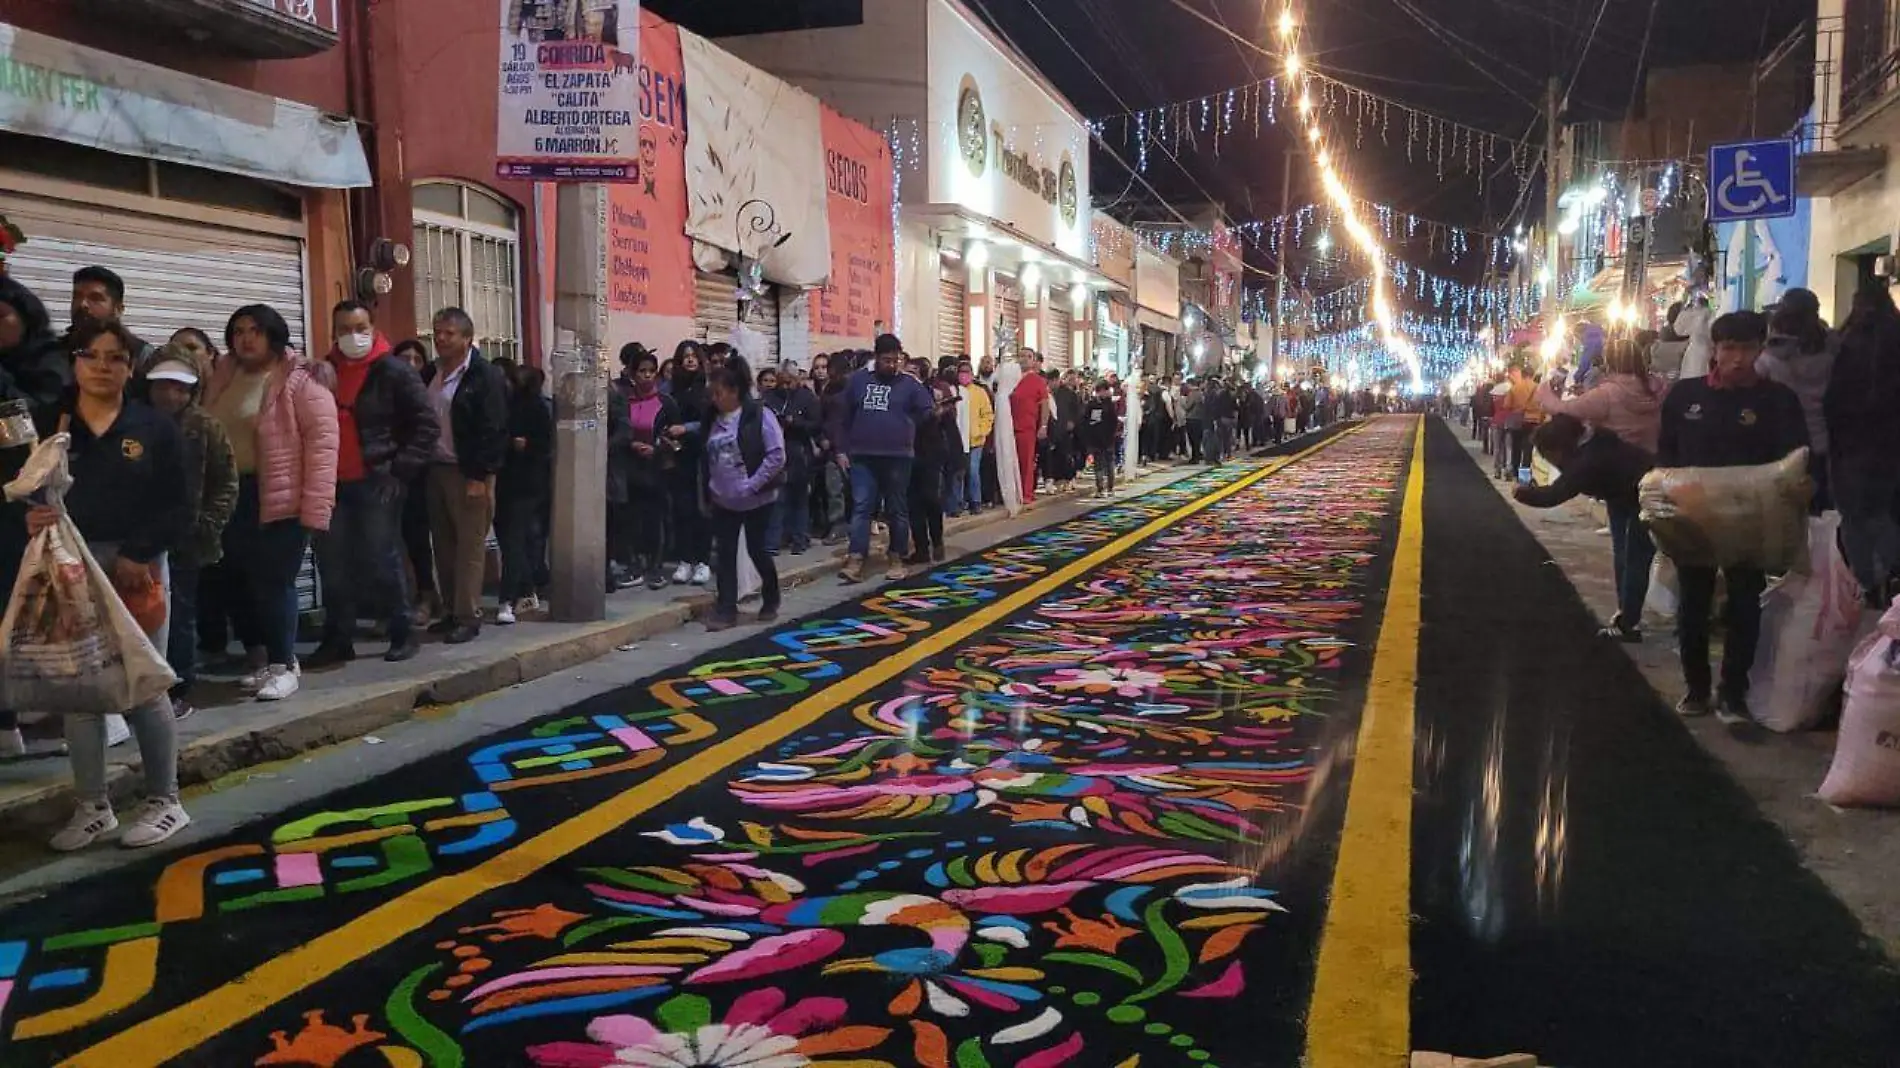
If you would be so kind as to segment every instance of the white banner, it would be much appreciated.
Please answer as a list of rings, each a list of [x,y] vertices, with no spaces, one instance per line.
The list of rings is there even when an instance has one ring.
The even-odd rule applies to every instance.
[[[546,181],[634,181],[638,179],[638,73],[639,8],[637,0],[500,0],[501,38],[496,172],[500,178]]]
[[[823,284],[830,273],[831,259],[823,137],[818,99],[744,62],[688,31],[680,30],[687,97],[687,145],[688,235],[706,244],[761,261],[766,280],[801,287]]]
[[[352,188],[371,185],[369,166],[354,122],[330,118],[314,107],[237,88],[0,24],[0,129],[115,152],[305,187]]]

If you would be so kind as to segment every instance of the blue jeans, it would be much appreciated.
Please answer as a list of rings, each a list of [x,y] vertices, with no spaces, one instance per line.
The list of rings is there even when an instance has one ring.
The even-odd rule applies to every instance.
[[[258,642],[264,647],[270,664],[287,666],[296,662],[294,645],[297,636],[299,605],[296,580],[308,542],[308,533],[294,517],[265,524],[260,522],[260,501],[255,476],[241,475],[235,512],[223,535],[226,564],[237,572],[254,616]]]
[[[764,538],[765,551],[777,553],[782,547],[801,552],[810,546],[810,478],[807,474],[802,477],[788,479],[781,488],[779,499],[770,513]]]
[[[170,570],[169,630],[165,652],[168,662],[180,681],[171,689],[171,695],[181,699],[187,698],[196,679],[198,592],[200,569],[196,564],[181,563],[173,564]]]
[[[953,506],[948,509],[949,514],[954,515],[963,510],[966,505],[973,514],[984,499],[982,473],[983,468],[984,448],[983,444],[975,444],[968,450],[967,481],[965,486],[960,487]]]
[[[850,472],[853,495],[853,512],[850,529],[849,553],[862,557],[869,555],[872,516],[879,511],[879,504],[890,531],[890,554],[901,557],[909,552],[909,523],[908,488],[913,461],[911,457],[895,456],[864,456],[852,458]]]
[[[1633,629],[1640,627],[1649,585],[1650,572],[1656,550],[1653,540],[1632,506],[1607,503],[1608,517],[1613,549],[1613,563],[1620,618],[1624,626]]]

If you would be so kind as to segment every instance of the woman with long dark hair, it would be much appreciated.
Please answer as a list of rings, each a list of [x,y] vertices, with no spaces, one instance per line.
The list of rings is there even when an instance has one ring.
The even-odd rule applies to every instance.
[[[496,486],[497,507],[496,532],[502,556],[500,603],[495,621],[503,626],[515,622],[518,612],[537,609],[536,575],[546,567],[548,535],[541,522],[552,494],[554,415],[543,392],[547,376],[539,367],[519,366],[511,372],[507,423],[508,449]]]
[[[661,391],[657,356],[643,346],[630,344],[621,349],[622,373],[615,383],[609,409],[608,490],[611,561],[624,567],[631,585],[631,575],[640,574],[649,589],[658,590],[667,584],[664,562],[672,513],[671,484],[677,451],[676,439],[668,433],[678,422],[678,411],[672,399]]]
[[[244,580],[256,633],[244,636],[251,670],[239,686],[264,701],[282,700],[298,692],[300,669],[294,648],[298,611],[296,577],[312,534],[327,530],[335,501],[339,443],[338,415],[333,395],[312,374],[308,366],[291,358],[289,327],[280,314],[265,304],[240,307],[226,327],[229,360],[211,376],[204,407],[222,422],[231,441],[239,474],[238,507],[224,534],[224,551]]]
[[[1885,608],[1891,601],[1900,577],[1900,314],[1883,280],[1874,280],[1855,295],[1852,312],[1842,327],[1839,351],[1824,400],[1832,493],[1841,515],[1840,537],[1843,551],[1870,604]]]
[[[666,431],[678,450],[678,462],[671,477],[673,557],[679,562],[672,579],[676,584],[704,585],[713,578],[707,562],[711,537],[700,504],[700,469],[707,423],[711,413],[702,348],[696,341],[683,341],[676,347],[670,396],[677,409],[678,421]]]
[[[786,442],[775,415],[753,395],[750,369],[742,358],[733,356],[714,366],[709,382],[705,448],[697,474],[711,522],[716,566],[716,604],[706,627],[712,631],[728,629],[737,623],[739,541],[743,535],[749,557],[762,582],[759,622],[774,622],[780,606],[780,586],[774,559],[766,547],[767,530],[785,476]]]

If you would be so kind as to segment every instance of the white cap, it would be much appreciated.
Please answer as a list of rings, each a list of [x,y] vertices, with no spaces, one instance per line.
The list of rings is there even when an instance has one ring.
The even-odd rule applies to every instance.
[[[198,383],[199,378],[195,370],[186,362],[174,359],[167,359],[158,363],[147,373],[146,378],[151,381],[170,381],[190,386]]]

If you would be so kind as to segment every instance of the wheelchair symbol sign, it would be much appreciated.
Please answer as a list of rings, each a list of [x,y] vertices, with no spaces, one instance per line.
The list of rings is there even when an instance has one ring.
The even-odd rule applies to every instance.
[[[1795,186],[1796,156],[1793,142],[1786,139],[1717,145],[1710,149],[1708,215],[1710,222],[1739,221],[1787,217],[1794,215],[1798,206]]]

